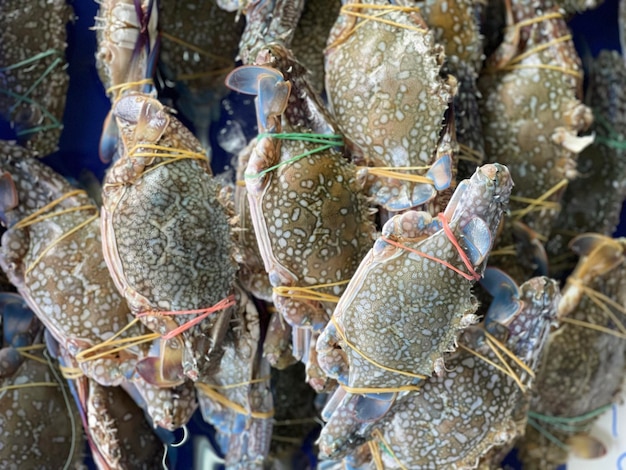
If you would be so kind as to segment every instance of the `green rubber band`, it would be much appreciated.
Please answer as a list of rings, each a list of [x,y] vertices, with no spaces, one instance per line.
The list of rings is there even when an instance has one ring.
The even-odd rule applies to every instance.
[[[608,147],[618,150],[626,150],[626,140],[608,138],[603,136],[596,135],[595,140],[597,142],[605,145]]]
[[[591,411],[582,415],[573,417],[562,417],[550,416],[537,413],[530,411],[528,412],[528,416],[535,419],[551,424],[558,424],[571,425],[583,422],[600,415],[609,409],[614,405],[608,404]]]
[[[60,122],[56,124],[44,125],[37,126],[17,132],[15,136],[21,137],[27,135],[54,129],[61,129],[64,127]]]
[[[569,453],[569,447],[548,431],[531,418],[528,418],[527,422],[542,435],[563,450]]]
[[[307,156],[327,150],[335,146],[336,145],[329,144],[327,145],[323,145],[314,149],[308,151],[293,157],[285,161],[279,163],[260,172],[256,174],[244,174],[244,178],[247,179],[257,178],[262,176],[269,172],[281,167],[281,166],[293,163]]]
[[[46,69],[42,74],[31,86],[24,94],[18,96],[21,96],[11,108],[10,111],[12,113],[19,104],[30,95],[30,93],[36,89],[36,88],[44,79],[62,60],[57,57]]]
[[[6,95],[17,99],[21,99],[25,103],[34,105],[42,111],[46,117],[52,121],[52,125],[51,123],[50,126],[55,126],[52,128],[61,128],[62,125],[47,109],[37,102],[27,97],[24,97],[13,92],[12,91],[0,88],[0,93],[6,94]]]
[[[49,49],[49,50],[36,54],[29,58],[14,64],[4,67],[0,67],[0,72],[4,72],[16,69],[34,62],[49,56],[56,54],[61,55],[61,51],[54,49]]]
[[[343,146],[343,136],[336,134],[325,134],[303,133],[262,133],[257,136],[257,139],[268,137],[283,140],[303,141],[315,143],[319,143],[328,145],[339,146]]]

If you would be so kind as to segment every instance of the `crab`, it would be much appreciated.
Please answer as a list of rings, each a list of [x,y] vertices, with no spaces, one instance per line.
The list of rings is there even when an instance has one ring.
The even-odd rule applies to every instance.
[[[436,41],[444,46],[446,58],[443,70],[453,75],[458,80],[458,89],[453,101],[454,116],[459,152],[459,179],[469,178],[484,159],[484,147],[478,103],[479,95],[476,82],[484,60],[483,47],[483,38],[480,32],[479,11],[481,4],[474,0],[429,0],[420,5],[420,13],[433,32]]]
[[[69,80],[65,62],[66,36],[66,25],[72,19],[73,13],[71,8],[65,0],[39,0],[25,3],[19,0],[7,0],[2,2],[0,14],[0,43],[2,47],[2,53],[0,57],[0,113],[13,127],[19,142],[43,157],[57,150],[62,128],[61,120],[64,112]]]
[[[534,375],[542,350],[556,317],[560,295],[557,281],[544,277],[533,278],[518,288],[512,279],[501,272],[491,272],[487,269],[484,280],[496,296],[483,324],[470,327],[462,332],[458,340],[459,350],[446,355],[446,376],[432,377],[423,383],[420,392],[411,392],[405,399],[394,404],[370,435],[370,448],[376,450],[385,469],[412,468],[449,468],[466,469],[477,468],[479,463],[488,468],[498,468],[501,462],[490,459],[503,454],[501,448],[508,449],[516,438],[523,434]]]
[[[239,57],[245,65],[249,65],[255,62],[258,52],[269,43],[279,43],[286,48],[290,47],[292,41],[305,4],[305,0],[244,0],[243,2],[239,1],[239,9],[245,13],[246,19],[246,24],[240,40]]]
[[[558,309],[561,326],[551,334],[537,374],[536,385],[532,398],[526,436],[519,445],[521,460],[530,468],[553,468],[566,462],[569,450],[577,448],[574,444],[576,440],[585,442],[602,453],[605,447],[601,442],[595,441],[587,434],[596,418],[617,400],[625,376],[626,330],[625,314],[626,296],[626,238],[615,239],[599,234],[583,234],[573,239],[570,246],[580,257],[576,270],[568,277]]]
[[[238,287],[237,294],[238,303],[229,329],[223,343],[224,352],[219,365],[219,370],[195,383],[201,411],[205,421],[215,426],[218,432],[218,441],[226,455],[225,461],[228,468],[247,468],[254,465],[261,466],[268,454],[272,428],[273,400],[269,382],[270,378],[270,367],[268,362],[263,358],[259,349],[260,329],[258,312],[251,300],[242,289]]]
[[[78,465],[82,460],[82,449],[84,442],[77,410],[68,399],[69,391],[52,363],[44,357],[44,346],[41,342],[43,328],[19,294],[3,292],[0,296],[0,322],[3,332],[0,354],[0,430],[3,439],[0,448],[0,465],[4,468],[61,468],[65,465]]]
[[[158,66],[167,84],[171,84],[177,93],[176,106],[182,113],[192,121],[195,133],[204,149],[210,150],[209,131],[211,123],[219,118],[220,102],[228,91],[224,84],[224,78],[233,69],[244,22],[240,20],[236,21],[234,12],[225,12],[212,0],[184,1],[169,0],[160,2],[159,9],[160,48]]]
[[[626,77],[626,67],[623,57],[616,51],[601,51],[594,61],[590,71],[587,101],[594,111],[595,121],[592,128],[596,134],[595,142],[580,153],[577,165],[578,177],[569,184],[562,199],[562,209],[553,227],[546,249],[551,259],[562,260],[553,269],[563,263],[562,257],[567,245],[575,234],[590,232],[600,233],[609,236],[614,232],[618,224],[623,203],[626,198],[626,138],[626,114],[624,110],[626,95],[622,86]]]
[[[373,0],[345,5],[330,34],[326,54],[326,87],[330,108],[349,144],[355,162],[358,166],[383,168],[362,168],[360,175],[367,187],[368,194],[375,203],[392,212],[422,207],[427,203],[432,203],[438,191],[448,190],[451,194],[456,168],[454,152],[440,152],[438,142],[449,139],[453,121],[447,121],[444,134],[440,139],[444,117],[457,88],[455,77],[440,78],[444,56],[443,47],[438,44],[416,8],[404,6],[406,2],[396,5],[384,0]],[[445,204],[447,198],[433,209],[436,214]],[[413,173],[417,170],[422,170],[420,176]]]
[[[341,0],[309,0],[305,3],[300,20],[295,31],[291,45],[292,52],[303,64],[307,68],[311,85],[317,93],[322,93],[325,81],[324,60],[324,49],[331,29],[338,16],[341,4]]]
[[[115,338],[133,318],[124,300],[116,290],[103,259],[97,208],[83,191],[74,189],[64,178],[31,156],[27,150],[13,143],[2,141],[0,146],[0,189],[2,196],[0,213],[7,230],[3,235],[0,250],[0,265],[16,288],[49,331],[72,355],[86,357],[78,365],[82,372],[104,385],[117,385],[134,373],[136,363],[145,355],[148,344],[129,347],[116,352],[107,353],[107,348],[98,348],[103,341]],[[140,337],[146,333],[145,327],[130,325],[125,337]],[[94,346],[99,349],[92,354],[88,353]]]
[[[347,161],[338,149],[342,142],[334,135],[328,135],[335,127],[304,76],[304,70],[284,47],[277,45],[265,47],[256,61],[267,65],[242,67],[232,72],[227,81],[230,87],[245,93],[257,94],[257,112],[260,133],[245,172],[245,180],[254,230],[269,280],[274,289],[273,299],[276,308],[294,329],[293,354],[299,359],[308,352],[307,329],[318,330],[325,326],[332,308],[332,297],[340,295],[373,240],[374,227],[366,198],[357,182],[355,167]],[[302,294],[302,289],[311,289],[321,294],[317,295]]]
[[[508,12],[508,28],[503,42],[487,61],[486,67],[478,83],[483,97],[480,103],[487,160],[508,165],[517,187],[512,196],[512,218],[521,221],[538,234],[541,240],[546,240],[560,209],[560,201],[568,182],[576,176],[576,156],[593,141],[593,136],[578,136],[579,132],[587,129],[593,120],[591,110],[579,100],[582,83],[582,67],[562,14],[554,10],[541,10],[544,14],[536,18],[537,8],[541,8],[541,2],[513,2],[513,7]]]
[[[96,55],[96,64],[101,81],[113,100],[123,91],[136,90],[142,90],[141,81],[151,77],[151,69],[154,65],[157,36],[158,12],[154,0],[103,0],[100,4],[94,27],[97,33],[98,49]]]
[[[144,362],[140,374],[152,384],[167,386],[182,384],[186,377],[196,381],[204,367],[210,367],[210,356],[218,354],[221,341],[228,327],[231,311],[227,308],[233,304],[232,290],[237,271],[236,253],[231,223],[232,210],[227,204],[228,196],[212,175],[208,161],[199,143],[189,130],[160,103],[149,95],[131,92],[123,96],[114,104],[112,112],[121,136],[120,157],[107,173],[103,187],[102,236],[104,257],[115,285],[125,297],[131,310],[148,328],[162,336],[159,354],[150,362]],[[197,314],[193,320],[177,313]]]
[[[474,323],[478,304],[470,288],[480,277],[509,198],[512,182],[507,167],[490,163],[479,168],[471,179],[460,183],[445,212],[434,218],[425,212],[411,211],[395,216],[386,223],[379,238],[361,263],[337,305],[330,322],[318,339],[317,346],[319,364],[329,377],[336,378],[341,386],[324,409],[325,420],[340,420],[347,406],[354,406],[356,412],[369,416],[368,421],[373,422],[387,411],[396,398],[396,392],[404,393],[419,388],[418,384],[435,372],[442,375],[444,368],[443,352],[453,350],[459,331]],[[326,442],[327,455],[344,446],[338,433],[328,427],[323,430],[321,440]]]

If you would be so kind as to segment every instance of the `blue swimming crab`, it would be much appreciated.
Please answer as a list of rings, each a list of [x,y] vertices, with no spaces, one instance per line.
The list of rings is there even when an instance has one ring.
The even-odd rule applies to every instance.
[[[210,150],[209,131],[211,123],[219,118],[220,102],[229,91],[224,85],[224,79],[234,66],[244,22],[240,19],[236,21],[234,12],[227,12],[220,8],[214,0],[179,1],[173,0],[159,1],[159,15],[160,43],[158,67],[163,76],[166,86],[173,87],[177,95],[175,99],[176,108],[193,123],[194,131],[204,149]]]
[[[294,355],[299,358],[308,353],[311,331],[324,327],[332,310],[334,298],[340,294],[373,241],[374,226],[366,197],[358,183],[355,167],[343,157],[341,136],[332,133],[337,128],[306,79],[304,69],[286,49],[278,45],[270,45],[260,52],[256,61],[263,64],[236,69],[228,79],[229,86],[240,91],[257,95],[257,110],[260,133],[246,169],[244,176],[253,224],[262,258],[274,291],[273,299],[277,309],[294,329]]]
[[[228,468],[248,468],[255,465],[260,467],[268,455],[272,429],[273,399],[270,387],[270,365],[264,358],[260,346],[260,328],[258,312],[251,299],[241,288],[237,288],[237,308],[234,313],[229,329],[223,343],[224,353],[216,372],[196,382],[196,390],[201,411],[205,421],[214,425],[217,431],[217,438],[225,455],[225,461]]]
[[[455,349],[456,339],[461,330],[476,322],[478,303],[471,291],[472,285],[480,278],[509,198],[512,182],[507,168],[498,164],[488,164],[479,168],[471,178],[460,183],[445,212],[434,218],[425,212],[410,211],[392,218],[383,227],[382,233],[353,276],[317,344],[320,366],[329,376],[337,379],[341,386],[324,410],[325,418],[331,421],[322,433],[323,453],[330,454],[342,446],[337,443],[340,438],[335,423],[341,428],[342,415],[350,408],[362,416],[364,421],[374,421],[384,414],[395,400],[396,394],[418,389],[421,382],[434,373],[443,374],[445,369],[444,353]]]
[[[177,385],[183,383],[186,377],[196,381],[204,367],[210,367],[210,356],[219,352],[221,339],[227,330],[233,303],[232,290],[237,270],[236,255],[228,196],[212,175],[207,158],[197,139],[168,109],[149,95],[132,92],[123,96],[114,104],[112,112],[121,136],[119,158],[107,173],[103,187],[102,234],[104,256],[116,286],[125,297],[131,310],[148,328],[162,336],[160,350],[151,360],[143,362],[140,372],[145,379],[157,385]]]
[[[78,366],[83,373],[105,385],[118,384],[132,375],[137,361],[145,355],[150,344],[137,345],[110,352],[114,348],[101,345],[104,341],[115,338],[133,319],[126,303],[117,291],[110,277],[102,255],[98,209],[84,191],[73,188],[64,178],[31,156],[27,150],[13,143],[1,141],[0,146],[0,190],[3,197],[0,206],[0,215],[8,230],[3,234],[0,252],[0,265],[17,289],[53,336],[75,357],[83,357]],[[124,337],[141,337],[147,331],[140,325],[130,325]]]
[[[512,218],[523,222],[545,242],[560,209],[559,202],[569,181],[576,177],[576,158],[578,153],[591,143],[594,137],[577,135],[589,127],[593,118],[591,110],[580,101],[582,82],[582,66],[562,13],[553,9],[541,9],[545,2],[526,0],[513,0],[510,4],[505,40],[486,62],[486,67],[479,81],[479,88],[483,97],[480,103],[487,161],[498,162],[509,166],[516,185],[512,198]],[[539,8],[543,15],[536,16]]]
[[[100,79],[113,100],[122,92],[128,90],[139,90],[143,88],[139,82],[151,78],[155,55],[157,36],[158,12],[156,3],[152,0],[103,0],[100,4],[94,27],[97,33],[98,49],[96,56],[96,62]]]
[[[560,257],[554,261],[563,266],[564,250],[574,256],[572,252],[566,249],[567,244],[575,235],[588,232],[600,233],[609,236],[613,234],[618,224],[623,203],[626,198],[626,93],[623,86],[626,76],[626,65],[620,52],[604,50],[593,60],[588,79],[589,83],[586,100],[594,112],[594,123],[592,129],[596,135],[595,141],[580,154],[577,166],[578,177],[569,184],[562,201],[563,207],[554,225],[551,236],[546,248],[551,258]]]
[[[454,152],[438,149],[445,115],[455,94],[456,84],[454,77],[441,78],[440,74],[444,59],[443,47],[436,42],[416,7],[405,6],[406,2],[389,2],[385,0],[372,0],[344,5],[330,35],[326,51],[326,89],[331,110],[348,141],[355,163],[360,166],[381,168],[363,168],[360,175],[368,187],[368,193],[375,203],[390,211],[399,211],[423,206],[434,199],[438,192],[452,188],[456,169]],[[447,121],[443,138],[449,137],[453,122]],[[440,204],[437,213],[446,204]]]
[[[617,400],[625,376],[626,326],[626,238],[615,239],[599,234],[583,234],[573,239],[570,246],[580,257],[574,272],[568,277],[558,309],[561,326],[551,334],[537,374],[536,386],[530,406],[529,423],[524,440],[519,444],[521,460],[530,468],[553,468],[567,461],[568,452],[577,452],[578,447],[574,442],[582,443],[602,454],[605,445],[589,437],[588,433],[595,419]]]
[[[61,121],[63,117],[69,80],[65,62],[66,36],[66,26],[73,16],[72,10],[66,0],[36,1],[4,0],[0,8],[0,113],[13,127],[19,142],[43,157],[57,150],[62,127]]]
[[[82,451],[84,440],[76,407],[72,405],[68,389],[55,365],[44,356],[45,347],[42,343],[43,327],[18,294],[2,292],[0,296],[0,324],[2,328],[2,338],[0,354],[0,465],[4,468],[61,468],[65,465],[79,465],[82,460]]]
[[[493,302],[482,325],[472,326],[462,332],[458,340],[459,349],[446,355],[446,375],[432,377],[424,382],[419,392],[412,392],[403,400],[394,405],[370,434],[370,447],[378,456],[386,469],[407,468],[446,468],[469,469],[482,465],[486,468],[496,468],[501,463],[491,459],[501,455],[500,449],[510,447],[514,440],[523,434],[534,373],[551,328],[555,320],[560,296],[557,281],[544,277],[533,278],[518,288],[513,281],[501,272],[494,275],[486,272],[485,279],[498,300]]]

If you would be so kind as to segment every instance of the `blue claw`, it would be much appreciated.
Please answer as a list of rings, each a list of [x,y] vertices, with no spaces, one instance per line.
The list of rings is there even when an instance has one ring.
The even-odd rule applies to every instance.
[[[14,181],[9,173],[5,171],[0,177],[0,219],[6,224],[7,223],[6,216],[6,212],[15,208],[18,204],[18,196]]]
[[[458,184],[444,212],[445,217],[448,221],[452,222],[456,209],[459,204],[464,198],[468,188],[469,188],[469,180],[464,180]]]
[[[490,228],[482,218],[474,217],[462,229],[467,254],[471,262],[475,266],[480,265],[485,259],[491,247],[492,239]]]
[[[435,162],[427,173],[426,176],[433,180],[435,189],[439,191],[446,189],[449,187],[452,181],[452,170],[451,157],[448,155],[444,155]]]
[[[259,95],[259,82],[263,74],[274,78],[274,82],[284,81],[282,74],[277,70],[270,67],[264,66],[248,65],[250,66],[242,66],[235,69],[229,73],[225,80],[226,86],[234,91],[245,94],[254,95]]]
[[[513,279],[502,271],[496,268],[489,267],[485,270],[483,278],[480,281],[481,286],[491,295],[493,296],[493,300],[488,310],[485,320],[485,325],[488,330],[489,325],[494,322],[502,325],[506,325],[518,314],[522,307],[523,303],[519,300],[520,294],[519,288]]]
[[[383,393],[381,394],[367,394],[359,397],[357,405],[355,409],[357,419],[362,422],[371,422],[376,421],[386,414],[394,403],[395,393]]]

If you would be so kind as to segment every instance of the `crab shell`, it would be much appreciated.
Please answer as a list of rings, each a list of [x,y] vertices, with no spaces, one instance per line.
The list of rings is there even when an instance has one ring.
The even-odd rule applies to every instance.
[[[476,468],[480,461],[500,447],[508,445],[524,432],[529,395],[528,390],[534,380],[532,375],[517,368],[523,389],[511,378],[465,349],[460,349],[446,356],[446,375],[439,377],[432,377],[423,383],[420,392],[413,392],[393,406],[378,425],[382,439],[377,442],[385,468],[450,468],[467,469]],[[534,370],[555,318],[560,295],[557,282],[544,277],[532,279],[520,287],[518,300],[522,303],[518,312],[503,325],[499,325],[499,333],[493,333],[520,361]],[[473,350],[497,364],[499,360],[493,350],[486,344],[485,331],[481,326],[472,326],[459,336],[459,345]],[[489,462],[491,466],[500,462]]]
[[[310,286],[349,280],[371,243],[373,228],[367,203],[356,181],[356,173],[352,165],[344,161],[342,155],[333,148],[307,156],[293,163],[286,164],[261,177],[246,181],[252,219],[266,270],[272,286]],[[300,141],[276,141],[270,136],[260,139],[251,157],[246,173],[253,175],[276,164],[318,148],[320,144]],[[277,308],[292,325],[318,328],[326,323],[331,308],[327,306],[320,308],[317,301],[298,301],[274,294],[274,302]],[[336,296],[342,292],[343,285],[320,289]]]
[[[73,18],[72,9],[65,0],[23,2],[19,0],[4,0],[0,8],[0,44],[2,44],[2,55],[0,59],[0,114],[11,123],[21,144],[36,152],[40,156],[46,156],[57,150],[62,127],[60,123],[63,117],[69,80],[64,56],[66,47],[66,24]]]
[[[341,14],[331,32],[326,52],[326,86],[331,110],[344,134],[354,145],[355,162],[360,165],[379,167],[406,167],[430,165],[434,163],[444,115],[455,93],[456,81],[453,77],[443,80],[440,75],[444,57],[443,48],[435,42],[432,34],[417,11],[409,13],[399,10],[385,13],[384,19],[404,26],[399,27],[372,20],[360,20],[347,14]],[[365,182],[370,195],[387,209],[393,211],[406,210],[420,205],[435,196],[436,192],[432,185],[402,181],[388,178],[380,179],[368,176]],[[376,6],[389,6],[387,1],[375,0],[370,2],[356,2]],[[357,14],[375,14],[380,11],[357,8]]]
[[[513,196],[534,199],[539,198],[564,180],[575,178],[576,158],[578,153],[591,143],[593,137],[578,137],[578,132],[586,130],[592,121],[592,111],[577,98],[582,84],[582,68],[564,19],[549,18],[518,29],[512,28],[518,35],[508,37],[487,63],[487,68],[478,82],[483,98],[480,103],[487,160],[508,165],[517,184]],[[564,192],[562,188],[545,199],[553,203],[553,207],[540,207],[523,216],[521,220],[543,237],[547,238],[560,209],[558,204]],[[513,12],[517,21],[523,21],[526,8],[518,5]],[[524,209],[527,204],[513,200],[512,209]],[[554,40],[559,42],[549,47],[543,46]]]
[[[106,175],[103,190],[102,229],[105,260],[116,285],[126,298],[133,314],[149,312],[142,320],[152,331],[164,334],[189,321],[188,315],[166,316],[157,313],[209,308],[230,295],[236,274],[235,248],[231,231],[230,214],[223,202],[222,189],[211,173],[210,167],[196,138],[156,100],[145,94],[131,93],[119,99],[112,108],[121,136],[121,156]],[[184,374],[195,380],[198,375],[198,362],[203,360],[206,350],[197,351],[192,344],[193,337],[200,341],[210,333],[213,325],[222,332],[213,331],[217,347],[227,325],[229,312],[216,312],[188,331],[174,337],[163,346],[179,365],[172,374],[172,383],[181,383]],[[194,157],[178,159],[170,156],[182,154]],[[135,156],[140,151],[149,156]]]
[[[62,177],[36,159],[25,157],[24,150],[13,144],[2,142],[0,158],[0,169],[4,172],[2,189],[5,205],[1,211],[9,229],[3,234],[0,252],[0,265],[34,312],[59,343],[66,347],[73,356],[112,337],[132,320],[128,307],[113,284],[103,259],[97,209],[84,192],[66,198],[50,211],[55,212],[66,211],[61,215],[46,218],[25,228],[15,228],[14,225],[39,209],[74,190]],[[144,346],[138,346],[96,359],[80,362],[80,367],[84,373],[105,385],[118,384],[133,372],[136,361],[145,353]],[[140,336],[146,331],[136,324],[127,333],[131,336]]]
[[[415,382],[416,375],[430,376],[435,368],[441,366],[442,354],[454,349],[458,332],[475,321],[474,313],[478,306],[471,290],[473,283],[440,262],[396,246],[381,238],[363,260],[341,298],[333,314],[333,321],[325,330],[317,344],[320,365],[330,377],[335,377],[346,386],[360,388],[392,389]],[[480,167],[471,179],[460,184],[443,216],[449,220],[449,228],[468,254],[476,274],[481,273],[508,200],[512,184],[507,168],[497,164]],[[383,237],[465,270],[459,253],[437,221],[427,213],[410,211],[388,221],[383,230]]]

